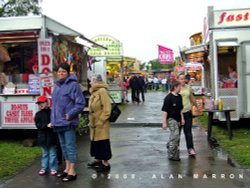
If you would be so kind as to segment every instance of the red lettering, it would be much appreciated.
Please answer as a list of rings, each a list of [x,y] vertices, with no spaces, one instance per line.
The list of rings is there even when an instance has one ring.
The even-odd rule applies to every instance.
[[[238,14],[236,17],[236,21],[241,21],[242,19],[242,14]]]
[[[50,42],[48,41],[40,41],[39,45],[40,44],[42,46],[50,46]]]
[[[220,21],[217,23],[220,24],[224,21],[226,14],[226,12],[223,12],[220,16]]]
[[[245,21],[249,19],[249,12],[248,12],[244,15],[244,19]]]
[[[27,117],[21,117],[21,123],[34,123],[34,119],[31,115],[31,117],[29,116]]]
[[[50,69],[51,68],[45,67],[43,68],[41,73],[44,73],[42,74],[52,72]]]
[[[230,22],[234,21],[234,15],[231,15],[227,16],[227,17],[226,21]]]
[[[21,116],[33,116],[33,111],[29,110],[27,111],[21,111]]]
[[[5,122],[8,123],[19,123],[19,117],[5,117]]]
[[[43,87],[43,91],[42,92],[43,94],[41,95],[46,96],[51,96],[52,92],[52,88],[50,87]]]
[[[26,104],[11,104],[11,110],[27,110],[28,109],[28,105]]]
[[[218,24],[222,24],[225,20],[227,22],[231,22],[238,21],[236,22],[243,21],[248,21],[249,19],[249,12],[247,12],[244,14],[229,14],[228,16],[226,12],[224,12],[220,14],[219,19],[219,20]]]
[[[19,116],[19,111],[8,110],[7,112],[6,110],[6,116],[8,117],[12,117]]]
[[[50,63],[50,56],[46,54],[43,54],[41,55],[42,59],[42,65],[49,65]]]

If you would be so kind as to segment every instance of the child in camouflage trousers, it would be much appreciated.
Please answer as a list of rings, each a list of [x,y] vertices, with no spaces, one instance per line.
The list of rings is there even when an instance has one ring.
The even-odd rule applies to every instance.
[[[170,131],[170,135],[169,140],[167,144],[168,154],[168,159],[171,160],[178,161],[180,160],[179,153],[180,133],[180,126],[184,125],[184,119],[182,111],[183,107],[182,98],[180,94],[179,93],[181,89],[181,83],[177,81],[173,81],[171,84],[170,93],[165,97],[164,102],[162,107],[163,115],[163,119],[162,128],[165,129],[169,126]]]

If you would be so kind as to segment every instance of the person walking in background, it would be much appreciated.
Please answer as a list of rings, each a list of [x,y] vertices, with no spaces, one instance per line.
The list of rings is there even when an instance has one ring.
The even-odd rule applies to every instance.
[[[183,113],[185,121],[185,124],[183,128],[186,141],[186,145],[189,155],[193,155],[193,157],[196,153],[194,149],[193,139],[192,132],[192,113],[191,108],[192,110],[192,105],[196,106],[198,109],[195,98],[192,92],[192,88],[188,85],[186,83],[186,79],[184,74],[182,73],[177,76],[178,81],[181,83],[181,88],[180,95],[182,96],[183,102]]]
[[[137,89],[138,93],[137,95],[139,99],[139,101],[141,101],[140,99],[140,95],[141,93],[142,101],[145,102],[144,90],[145,88],[145,81],[143,76],[139,75],[138,78],[138,91]]]
[[[168,159],[171,160],[178,161],[180,160],[179,153],[180,133],[180,129],[182,125],[184,125],[185,122],[182,111],[183,107],[182,98],[179,94],[181,88],[181,84],[177,81],[173,81],[171,84],[170,93],[165,97],[164,102],[162,107],[163,115],[163,119],[162,128],[165,129],[169,126],[170,134],[169,140],[167,144],[168,154]]]
[[[147,88],[148,90],[152,90],[153,88],[153,79],[150,75],[148,78]]]
[[[163,93],[164,92],[168,90],[167,87],[167,78],[165,77],[161,80],[162,88]]]
[[[53,130],[50,125],[51,110],[48,105],[48,98],[45,96],[39,96],[36,103],[39,106],[40,110],[35,115],[35,119],[34,117],[35,124],[38,130],[38,144],[42,146],[41,171],[40,169],[39,174],[41,176],[46,174],[47,170],[50,170],[50,174],[54,177],[57,173],[58,167],[57,161],[56,142],[58,138],[57,137],[56,133],[53,132]]]
[[[154,90],[157,91],[158,91],[159,87],[159,80],[156,76],[153,78]]]
[[[139,103],[140,102],[138,94],[139,93],[138,90],[138,84],[139,86],[138,77],[135,75],[134,75],[130,78],[129,83],[131,90],[131,95],[133,104],[135,102]]]
[[[66,182],[78,179],[75,169],[75,167],[77,160],[76,132],[75,130],[79,123],[79,115],[84,108],[85,104],[85,99],[80,88],[80,86],[77,82],[75,75],[70,75],[70,66],[66,63],[59,64],[57,72],[58,80],[56,83],[54,90],[52,94],[52,106],[51,121],[51,125],[54,129],[55,132],[57,132],[65,161],[65,167],[64,172],[57,175],[57,177],[62,178],[62,182]]]
[[[88,163],[89,168],[90,167],[96,168],[98,172],[109,171],[111,167],[108,161],[111,159],[112,155],[110,143],[110,124],[109,119],[111,112],[111,104],[107,89],[108,89],[108,85],[103,82],[101,75],[95,75],[97,76],[92,76],[90,93],[91,93],[89,104],[89,108],[90,114],[89,112],[90,128],[90,138],[91,142],[90,151],[91,156],[95,158],[94,162]]]
[[[123,80],[123,82],[119,82],[118,86],[122,88],[123,88],[123,98],[125,102],[129,102],[128,97],[128,92],[129,84],[129,80],[124,77]]]

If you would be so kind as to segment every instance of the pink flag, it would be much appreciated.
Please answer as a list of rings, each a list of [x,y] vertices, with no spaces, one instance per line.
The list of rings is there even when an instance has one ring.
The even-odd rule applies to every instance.
[[[163,47],[165,46],[158,45],[158,60],[160,64],[172,64],[173,62],[173,50],[169,48]]]

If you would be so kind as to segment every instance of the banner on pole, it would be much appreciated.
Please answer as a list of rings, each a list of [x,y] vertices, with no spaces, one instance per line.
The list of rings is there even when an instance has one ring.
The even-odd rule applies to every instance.
[[[173,50],[169,48],[163,47],[165,46],[158,45],[158,60],[160,64],[172,64],[173,62]]]

